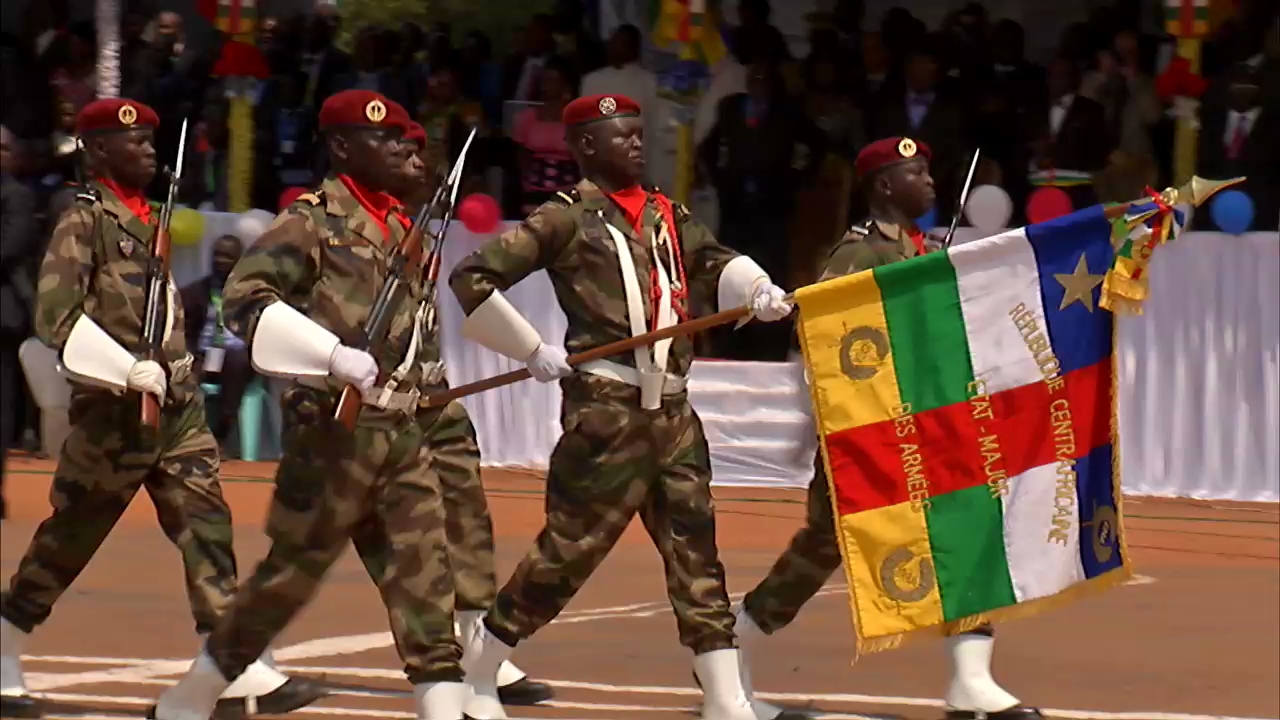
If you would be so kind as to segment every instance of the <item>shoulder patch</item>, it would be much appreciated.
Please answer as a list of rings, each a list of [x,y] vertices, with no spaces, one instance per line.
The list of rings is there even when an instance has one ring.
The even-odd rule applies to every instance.
[[[76,201],[92,205],[95,205],[101,202],[101,198],[98,192],[94,188],[86,187],[78,190],[75,197]]]
[[[672,207],[673,215],[676,220],[683,222],[692,216],[692,214],[688,207],[681,203],[672,201]]]
[[[298,196],[295,202],[299,202],[306,203],[312,206],[318,206],[323,202],[322,193],[318,192],[308,192]]]
[[[573,189],[566,193],[558,190],[555,194],[557,198],[563,201],[568,205],[573,205],[580,201],[581,197],[577,190]]]

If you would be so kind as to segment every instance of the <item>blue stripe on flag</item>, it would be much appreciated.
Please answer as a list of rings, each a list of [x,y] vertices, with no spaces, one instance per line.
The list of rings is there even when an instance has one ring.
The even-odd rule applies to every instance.
[[[1025,231],[1036,257],[1046,320],[1053,350],[1061,366],[1060,373],[1065,374],[1094,364],[1110,356],[1112,351],[1112,314],[1098,306],[1102,277],[1111,266],[1114,252],[1110,242],[1111,226],[1105,215],[1103,207],[1099,205],[1047,222],[1026,226]],[[1090,308],[1078,300],[1059,310],[1067,290],[1055,275],[1065,276],[1075,274],[1081,255],[1086,259],[1087,271],[1098,282],[1092,290]]]
[[[1085,456],[1076,460],[1075,466],[1080,523],[1079,542],[1081,559],[1086,578],[1096,577],[1122,566],[1124,562],[1121,554],[1119,518],[1114,494],[1113,471],[1113,447],[1109,444],[1095,449]]]

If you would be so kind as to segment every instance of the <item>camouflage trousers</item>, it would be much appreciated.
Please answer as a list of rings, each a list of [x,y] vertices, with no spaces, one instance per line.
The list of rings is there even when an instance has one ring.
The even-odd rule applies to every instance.
[[[497,592],[493,525],[480,475],[480,453],[475,430],[463,405],[455,401],[446,406],[440,419],[429,428],[426,441],[432,450],[432,463],[442,486],[450,564],[452,570],[458,611],[483,611],[492,606]]]
[[[433,462],[433,448],[425,442],[439,422],[456,422],[444,410],[421,413],[417,418],[378,412],[366,406],[353,433],[333,420],[335,396],[295,385],[283,395],[284,446],[266,526],[272,548],[241,587],[207,643],[206,649],[225,678],[235,678],[256,659],[316,592],[324,576],[351,540],[382,595],[396,644],[410,682],[461,681],[460,650],[453,633],[454,591],[447,544],[440,476]]]
[[[216,443],[206,424],[203,400],[198,393],[188,395],[184,402],[166,404],[162,410],[158,436],[139,424],[139,396],[134,392],[118,397],[102,391],[76,391],[69,409],[71,430],[63,446],[50,493],[51,516],[39,526],[0,603],[0,614],[26,633],[46,620],[53,606],[89,562],[142,486],[152,499],[162,530],[181,552],[187,591],[198,634],[210,632],[232,599],[237,581],[230,512],[218,482],[219,456]]]
[[[675,612],[681,643],[697,654],[735,647],[724,569],[718,557],[708,449],[701,422],[684,395],[665,398],[662,409],[650,411],[640,408],[637,389],[590,375],[575,375],[563,381],[562,435],[551,456],[546,490],[545,525],[532,547],[499,594],[485,621],[491,632],[508,645],[515,645],[555,619],[609,553],[637,512],[663,560],[667,591]]]
[[[456,401],[446,406],[438,421],[428,426],[425,442],[431,449],[431,465],[439,478],[443,497],[449,558],[455,589],[456,611],[485,611],[492,605],[496,592],[496,578],[493,528],[480,475],[480,453],[475,431],[464,406]],[[388,562],[388,558],[361,555],[361,559],[373,578],[382,575]]]
[[[791,623],[804,605],[819,591],[843,563],[835,532],[835,522],[825,466],[819,449],[814,462],[814,475],[807,490],[805,524],[794,535],[788,547],[777,560],[766,577],[745,596],[743,603],[746,612],[764,633],[773,634]],[[970,631],[975,634],[992,635],[990,625]]]

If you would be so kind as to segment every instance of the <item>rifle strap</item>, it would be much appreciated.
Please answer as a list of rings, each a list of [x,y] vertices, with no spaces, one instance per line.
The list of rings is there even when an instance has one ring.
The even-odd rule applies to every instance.
[[[420,302],[415,313],[410,341],[401,362],[393,372],[388,381],[382,388],[382,394],[378,402],[389,403],[393,394],[413,366],[419,353],[419,348],[422,343],[422,336],[428,302]]]

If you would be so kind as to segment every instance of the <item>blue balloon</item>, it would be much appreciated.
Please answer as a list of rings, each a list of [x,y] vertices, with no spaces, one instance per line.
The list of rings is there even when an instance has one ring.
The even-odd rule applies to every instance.
[[[1232,189],[1221,192],[1212,201],[1210,207],[1210,216],[1214,223],[1224,232],[1235,235],[1243,234],[1249,230],[1254,217],[1254,206],[1252,200],[1244,192]]]
[[[923,230],[927,230],[932,229],[938,226],[938,212],[936,206],[916,220],[917,226]]]

